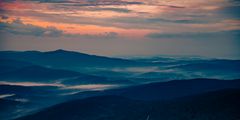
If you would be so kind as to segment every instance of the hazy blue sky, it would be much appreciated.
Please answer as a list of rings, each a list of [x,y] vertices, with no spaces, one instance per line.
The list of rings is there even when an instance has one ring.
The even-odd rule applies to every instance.
[[[228,58],[240,58],[240,0],[0,0],[0,50],[38,50],[45,51],[59,49],[71,50],[100,55],[135,55],[189,55],[215,57]]]

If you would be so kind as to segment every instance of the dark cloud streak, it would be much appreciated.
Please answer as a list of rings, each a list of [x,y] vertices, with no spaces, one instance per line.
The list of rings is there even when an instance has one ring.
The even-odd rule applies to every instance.
[[[200,20],[190,19],[174,19],[176,20],[172,19],[167,19],[159,18],[155,17],[157,18],[152,18],[146,19],[146,22],[153,23],[163,22],[172,23],[186,24],[190,24],[203,23],[208,23],[209,21]]]
[[[199,33],[195,32],[181,33],[153,33],[146,35],[147,38],[158,39],[165,38],[170,39],[174,39],[172,38],[177,39],[175,38],[181,39],[179,38],[186,39],[192,39],[195,40],[193,39],[209,38],[207,39],[211,38],[228,37],[233,37],[237,40],[238,39],[240,39],[240,30],[229,30],[231,31],[226,31],[210,32],[197,32]]]
[[[84,0],[78,1],[62,0],[27,0],[30,1],[36,1],[42,3],[56,3],[65,5],[70,6],[84,6],[82,7],[87,6],[100,6],[115,5],[130,5],[139,4],[143,4],[145,3],[134,1],[132,2],[120,0]]]
[[[122,13],[128,13],[133,12],[131,10],[123,8],[93,8],[90,10],[95,11],[112,11]]]

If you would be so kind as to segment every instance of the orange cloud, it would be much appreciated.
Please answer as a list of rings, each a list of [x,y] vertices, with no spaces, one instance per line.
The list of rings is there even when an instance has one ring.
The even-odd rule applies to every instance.
[[[126,37],[142,37],[149,33],[154,32],[153,30],[135,29],[126,29],[114,27],[108,27],[93,25],[74,24],[64,23],[60,23],[44,21],[39,20],[26,17],[21,17],[21,21],[25,24],[30,24],[36,26],[45,28],[50,27],[54,27],[62,31],[64,31],[64,33],[71,34],[80,34],[97,35],[111,32],[115,32],[117,33],[121,36]],[[1,20],[1,22],[8,22],[10,23],[12,22],[17,18],[11,17],[7,20]]]

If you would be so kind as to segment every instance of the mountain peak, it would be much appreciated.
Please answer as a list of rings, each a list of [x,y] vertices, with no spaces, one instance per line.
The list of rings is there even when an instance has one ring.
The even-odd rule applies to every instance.
[[[52,54],[67,54],[65,53],[70,54],[82,54],[87,55],[87,54],[75,51],[70,51],[62,49],[57,49],[57,50],[45,52],[45,53]]]
[[[48,51],[51,52],[71,52],[73,51],[69,51],[62,49],[58,49],[53,51]]]

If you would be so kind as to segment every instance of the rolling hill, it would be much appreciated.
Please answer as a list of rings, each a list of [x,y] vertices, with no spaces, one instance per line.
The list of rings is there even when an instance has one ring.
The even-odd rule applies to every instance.
[[[124,66],[135,65],[138,63],[134,61],[117,58],[113,58],[100,56],[92,55],[76,52],[61,50],[57,50],[55,51],[44,52],[34,51],[17,52],[13,51],[4,51],[0,52],[0,58],[5,59],[10,59],[31,62],[37,65],[50,67],[55,68],[78,70],[82,69],[84,67],[101,67]]]
[[[166,100],[173,99],[186,96],[212,91],[225,89],[234,88],[240,88],[240,80],[224,80],[210,79],[198,78],[200,79],[182,80],[176,80],[165,82],[159,82],[140,85],[138,85],[130,87],[116,89],[103,91],[91,91],[91,93],[86,92],[82,92],[71,96],[74,99],[78,98],[82,98],[82,96],[86,97],[91,96],[112,95],[116,95],[139,100]]]
[[[60,104],[46,109],[34,114],[17,119],[15,120],[41,120],[45,119],[58,120],[64,120],[68,119],[73,120],[132,120],[172,120],[176,119],[181,120],[219,120],[236,120],[240,119],[239,109],[240,105],[239,101],[240,97],[240,89],[229,89],[225,90],[211,92],[177,99],[170,101],[139,101],[126,98],[122,97],[112,96],[106,96],[94,97],[80,100],[76,100]]]

